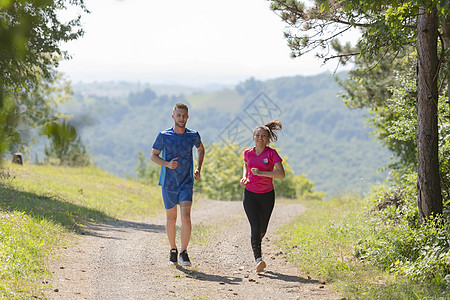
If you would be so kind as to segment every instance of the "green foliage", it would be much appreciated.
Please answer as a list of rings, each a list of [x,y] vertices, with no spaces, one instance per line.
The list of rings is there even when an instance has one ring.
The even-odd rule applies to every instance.
[[[420,222],[418,210],[416,205],[417,193],[415,186],[417,181],[417,174],[412,173],[408,176],[404,176],[401,181],[403,186],[394,188],[388,188],[378,187],[371,195],[370,199],[376,208],[368,221],[373,231],[371,235],[359,241],[355,254],[358,258],[375,262],[381,267],[394,273],[400,274],[416,281],[430,281],[436,285],[450,289],[450,225],[448,215],[433,217],[423,223]]]
[[[12,113],[14,110],[14,102],[9,98],[4,98],[3,100],[2,107],[0,111],[0,154],[4,153],[10,149],[10,145],[14,143],[18,138],[13,134],[15,133],[10,131],[11,127],[7,125],[11,122],[10,118],[14,115]],[[2,160],[3,155],[0,155],[0,163]]]
[[[394,171],[388,188],[381,186],[375,189],[370,197],[373,205],[377,207],[376,213],[372,214],[369,221],[373,232],[367,237],[359,242],[356,252],[358,258],[372,261],[385,269],[417,281],[428,281],[442,288],[449,287],[450,273],[449,217],[450,205],[448,190],[450,185],[449,178],[449,147],[448,138],[450,130],[446,116],[450,113],[442,95],[438,101],[439,137],[439,160],[442,192],[444,201],[444,216],[436,216],[421,224],[417,206],[417,170],[416,136],[417,120],[415,91],[416,85],[414,74],[416,66],[406,60],[400,71],[392,71],[392,77],[393,85],[386,87],[391,95],[385,102],[380,102],[373,106],[371,113],[370,123],[376,129],[374,133],[398,158],[396,162],[390,165]]]
[[[47,158],[57,158],[60,165],[75,166],[87,166],[90,164],[88,154],[81,140],[78,136],[76,129],[65,120],[61,122],[56,121],[48,123],[44,126],[43,132],[51,139],[51,143],[49,147],[45,146],[45,153]]]
[[[83,0],[66,1],[62,0],[38,1],[18,0],[16,1],[0,1],[0,67],[2,71],[0,77],[0,118],[5,120],[2,131],[7,132],[7,139],[0,133],[0,144],[8,146],[0,147],[0,159],[6,151],[17,151],[28,142],[30,130],[52,120],[55,115],[52,98],[58,94],[54,89],[61,76],[55,71],[61,57],[68,58],[68,54],[60,48],[61,43],[76,39],[83,34],[79,15],[73,19],[63,22],[58,12],[70,8],[78,7],[82,11],[87,12]],[[12,100],[15,108],[10,107]]]
[[[414,45],[416,38],[415,28],[419,7],[424,7],[430,10],[434,7],[440,7],[439,14],[442,21],[448,12],[447,0],[435,1],[366,1],[354,0],[328,1],[318,0],[307,3],[303,1],[293,0],[272,0],[271,9],[277,13],[288,25],[285,33],[291,52],[291,57],[297,57],[312,51],[317,51],[317,56],[323,58],[325,62],[330,59],[335,58],[339,59],[341,63],[345,63],[354,56],[365,59],[372,59],[379,56],[392,55],[402,51],[406,45]],[[355,28],[362,29],[362,36],[357,45],[358,51],[352,51],[335,55],[330,49],[342,33]]]
[[[69,57],[67,53],[60,48],[62,42],[74,40],[83,35],[83,31],[80,26],[81,22],[79,14],[69,21],[61,21],[61,16],[57,12],[76,7],[87,13],[83,0],[60,0],[38,1],[19,0],[15,1],[0,1],[0,67],[3,71],[0,76],[0,82],[6,91],[18,91],[22,89],[33,90],[33,86],[40,84],[41,78],[50,79],[54,73],[53,67],[58,65],[59,56]]]
[[[161,167],[157,165],[150,161],[146,160],[145,156],[140,150],[138,153],[138,161],[136,169],[136,174],[138,179],[147,184],[154,184],[158,183],[160,175],[160,169]]]
[[[143,91],[138,93],[132,93],[128,96],[130,105],[135,106],[145,105],[145,104],[149,103],[157,98],[157,96],[155,92],[148,88]]]
[[[237,143],[232,144],[228,143],[214,143],[206,146],[205,159],[202,167],[201,178],[196,186],[196,187],[209,198],[216,200],[242,200],[243,189],[240,185],[239,181],[242,177],[243,159],[240,154],[241,152]]]
[[[371,110],[372,117],[369,120],[372,127],[376,128],[374,134],[396,155],[398,159],[395,163],[389,166],[398,170],[400,177],[403,173],[407,176],[417,168],[416,137],[417,124],[415,90],[416,92],[415,80],[413,74],[415,68],[412,64],[409,70],[404,72],[394,72],[394,76],[395,86],[387,86],[392,95],[383,105],[379,105]],[[441,178],[441,186],[443,195],[444,203],[450,200],[448,191],[450,186],[450,164],[449,157],[450,145],[448,137],[450,136],[450,128],[448,125],[449,105],[445,102],[446,98],[444,97],[446,89],[444,87],[443,94],[439,97],[438,106],[438,122],[439,126],[438,130],[439,162]]]
[[[158,211],[163,209],[159,189],[153,186],[143,185],[135,181],[116,177],[94,168],[76,168],[35,165],[26,165],[22,166],[7,163],[0,171],[0,299],[33,299],[44,294],[42,282],[50,276],[48,261],[58,248],[73,242],[75,234],[86,234],[86,224],[110,222],[116,218],[135,219],[152,216]]]
[[[450,209],[449,191],[449,151],[448,138],[450,130],[448,122],[449,109],[444,97],[449,87],[441,87],[438,103],[438,127],[440,180],[444,202],[444,216],[435,216],[421,225],[417,205],[417,135],[422,133],[417,133],[417,88],[416,76],[417,68],[416,51],[406,43],[402,52],[391,52],[385,57],[359,57],[356,61],[358,69],[350,72],[352,76],[343,84],[348,93],[347,104],[354,107],[370,107],[371,117],[368,122],[375,128],[374,134],[395,154],[397,159],[390,167],[394,169],[390,188],[378,187],[371,197],[373,202],[381,211],[374,213],[369,221],[373,230],[370,236],[360,241],[356,252],[358,257],[375,262],[385,269],[417,281],[429,281],[441,288],[449,287],[449,233],[448,221]],[[362,36],[366,42],[366,34],[379,35],[378,39],[385,39],[383,30],[391,30],[391,37],[396,35],[404,20],[410,18],[409,23],[416,17],[417,6],[406,4],[392,3],[392,7],[386,9],[386,24],[372,28]],[[438,82],[445,79],[441,73]],[[388,57],[389,61],[379,61]],[[427,4],[436,5],[437,2]],[[367,47],[360,50],[367,51]],[[386,40],[389,44],[389,35]]]
[[[66,236],[63,230],[45,219],[37,220],[30,216],[20,212],[14,212],[7,214],[2,213],[0,216],[0,278],[0,299],[30,299],[32,294],[36,295],[39,288],[39,279],[49,275],[45,267],[45,261],[51,253],[51,249],[55,248],[63,243],[61,238]]]
[[[40,83],[29,89],[21,90],[17,92],[10,91],[4,101],[3,109],[0,112],[4,121],[2,130],[9,133],[2,140],[5,146],[3,151],[16,152],[26,152],[27,146],[35,142],[41,128],[48,122],[52,122],[63,116],[57,110],[58,105],[65,102],[71,96],[72,90],[68,81],[60,74],[49,80],[37,75],[35,76],[39,77]]]
[[[384,104],[378,106],[371,110],[372,117],[369,121],[374,128],[376,129],[374,133],[398,158],[398,162],[391,167],[405,168],[411,170],[417,166],[416,139],[417,123],[416,100],[415,98],[416,84],[413,76],[411,76],[412,68],[407,73],[395,72],[394,82],[396,86],[387,86],[393,96],[385,100]]]
[[[282,179],[276,178],[273,181],[275,190],[277,196],[287,198],[296,199],[319,200],[323,199],[327,195],[323,192],[314,191],[314,182],[310,181],[306,178],[306,174],[295,175],[293,170],[289,165],[287,157],[283,157],[283,166],[285,170],[285,178]]]
[[[283,235],[278,241],[281,250],[287,258],[312,277],[318,277],[326,281],[342,296],[352,299],[447,299],[450,288],[447,284],[448,280],[448,251],[448,226],[423,228],[416,227],[414,232],[409,225],[404,226],[404,221],[394,220],[388,217],[380,221],[372,209],[376,203],[350,195],[344,195],[329,201],[308,201],[304,203],[307,208],[306,213],[278,231]],[[414,266],[405,258],[413,252],[424,259],[416,260],[421,266]],[[373,239],[378,241],[377,248],[371,248],[371,254],[366,247]],[[390,215],[389,208],[380,213]],[[378,193],[382,196],[385,191],[379,189]],[[380,233],[385,239],[379,239]],[[404,195],[410,191],[403,191]]]

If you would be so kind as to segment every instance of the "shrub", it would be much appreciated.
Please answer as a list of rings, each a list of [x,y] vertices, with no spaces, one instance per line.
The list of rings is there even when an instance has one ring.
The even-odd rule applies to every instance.
[[[416,203],[417,195],[416,187],[417,173],[412,172],[401,177],[401,181],[394,187],[377,187],[370,197],[374,207],[380,207],[379,203],[384,203],[395,195],[400,198],[397,205],[386,206],[382,209],[372,214],[370,220],[373,232],[371,236],[359,241],[356,251],[357,257],[374,261],[383,268],[418,281],[431,281],[438,285],[447,285],[450,289],[450,225],[448,216],[437,216],[421,223]]]

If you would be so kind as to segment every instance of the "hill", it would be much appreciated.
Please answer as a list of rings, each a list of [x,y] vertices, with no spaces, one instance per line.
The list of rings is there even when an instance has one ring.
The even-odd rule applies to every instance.
[[[176,102],[187,102],[191,107],[188,127],[199,130],[205,144],[229,140],[245,147],[252,145],[251,137],[253,128],[272,119],[278,119],[283,122],[284,129],[276,145],[282,155],[288,157],[290,165],[297,174],[306,174],[308,179],[316,182],[316,189],[332,194],[348,191],[360,191],[366,189],[368,184],[384,179],[386,173],[374,172],[388,163],[391,155],[370,137],[370,129],[365,126],[365,110],[349,110],[338,98],[340,90],[331,74],[325,73],[320,75],[308,77],[302,76],[280,78],[264,81],[259,81],[251,78],[233,87],[203,89],[169,86],[157,86],[119,82],[76,84],[74,97],[61,107],[62,111],[74,116],[72,122],[76,125],[84,141],[99,167],[113,174],[121,176],[135,176],[135,169],[137,162],[137,153],[141,150],[148,158],[154,139],[159,131],[172,126],[171,109]],[[39,151],[34,148],[31,153]]]

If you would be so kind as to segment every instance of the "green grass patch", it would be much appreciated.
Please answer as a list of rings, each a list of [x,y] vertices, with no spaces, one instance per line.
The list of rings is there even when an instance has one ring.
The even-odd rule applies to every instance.
[[[144,217],[153,216],[158,209],[162,209],[162,204],[160,188],[156,186],[144,185],[135,181],[116,177],[98,169],[90,167],[84,168],[74,168],[36,165],[31,165],[24,167],[9,165],[6,171],[9,175],[3,182],[3,188],[8,196],[2,197],[3,209],[24,211],[31,214],[43,215],[50,218],[56,214],[58,219],[70,218],[73,222],[60,220],[56,223],[72,226],[80,221],[104,221],[110,218],[117,218],[138,219]]]
[[[74,240],[74,233],[85,233],[85,226],[90,223],[106,222],[115,219],[139,219],[155,215],[158,210],[163,210],[159,187],[144,185],[134,181],[112,176],[95,168],[72,168],[34,165],[24,166],[6,164],[0,172],[0,299],[20,299],[45,298],[42,292],[43,287],[42,280],[51,276],[45,265],[57,248]]]
[[[449,293],[430,282],[418,282],[387,272],[370,261],[357,258],[355,252],[358,241],[366,239],[374,233],[369,217],[370,209],[364,201],[355,196],[346,195],[329,201],[307,201],[303,202],[307,208],[307,212],[280,230],[281,238],[278,242],[278,245],[289,260],[294,263],[306,274],[318,277],[330,284],[337,293],[346,297],[361,299],[450,299]]]
[[[45,260],[49,257],[55,247],[66,241],[66,232],[51,222],[44,219],[37,219],[29,216],[22,212],[16,212],[6,213],[0,212],[0,299],[30,299],[30,296],[41,298],[43,295],[39,288],[41,285],[42,279],[50,276],[44,265]]]
[[[212,236],[218,232],[217,226],[211,226],[202,223],[198,224],[193,224],[192,226],[192,230],[190,242],[195,245],[206,245],[210,241]]]

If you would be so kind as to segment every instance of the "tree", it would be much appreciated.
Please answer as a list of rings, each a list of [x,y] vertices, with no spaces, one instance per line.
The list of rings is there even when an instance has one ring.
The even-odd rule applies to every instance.
[[[7,144],[9,151],[14,152],[18,151],[23,152],[25,147],[30,143],[34,142],[38,134],[40,134],[39,130],[46,124],[67,117],[58,112],[57,108],[59,104],[66,102],[73,94],[72,88],[68,82],[61,73],[55,73],[54,77],[48,80],[41,78],[41,82],[26,94],[11,93],[12,97],[9,101],[11,101],[11,105],[10,109],[4,109],[2,113],[5,115],[8,121],[3,123],[4,129],[8,134],[8,140]]]
[[[318,55],[326,60],[337,57],[343,64],[356,55],[371,60],[376,59],[381,61],[390,55],[395,55],[415,44],[417,53],[417,146],[418,178],[418,205],[421,217],[425,219],[433,215],[442,213],[443,204],[439,178],[437,114],[439,72],[445,57],[446,49],[441,50],[441,56],[438,60],[438,32],[440,25],[448,29],[448,9],[446,0],[427,1],[423,0],[407,1],[370,1],[348,0],[328,1],[318,0],[313,7],[307,7],[301,2],[294,0],[272,0],[271,8],[285,21],[291,26],[291,31],[287,31],[285,35],[292,50],[292,56],[296,57],[314,49],[323,50]],[[352,28],[362,28],[362,36],[357,45],[360,52],[349,52],[336,55],[330,51],[337,36]],[[302,37],[293,29],[304,33]]]
[[[60,165],[75,166],[87,166],[90,164],[88,155],[86,149],[77,133],[76,129],[65,120],[60,121],[56,121],[48,123],[45,125],[43,130],[47,137],[51,139],[51,143],[49,147],[45,146],[45,153],[48,158],[57,158]]]
[[[17,135],[12,139],[6,138],[18,133],[15,130],[27,112],[29,117],[33,111],[31,119],[35,121],[41,116],[49,116],[49,100],[43,97],[42,89],[47,89],[58,80],[57,66],[61,57],[65,59],[70,58],[67,52],[60,50],[61,43],[76,39],[84,35],[81,26],[81,16],[77,15],[69,21],[63,22],[58,12],[63,11],[69,8],[78,7],[84,12],[88,12],[84,4],[84,0],[17,0],[13,1],[0,1],[0,70],[0,117],[7,122],[2,124],[0,136],[1,152],[11,147],[11,142],[17,142]],[[51,119],[40,119],[45,122]]]
[[[88,12],[84,4],[84,0],[17,0],[0,2],[0,68],[2,72],[0,76],[0,82],[4,88],[4,94],[24,87],[28,88],[40,82],[40,74],[45,78],[52,78],[54,66],[58,66],[59,57],[69,58],[68,52],[60,50],[61,43],[79,38],[84,33],[81,27],[81,18],[79,14],[73,19],[63,23],[58,12],[63,11],[72,6],[79,6],[84,12]]]

